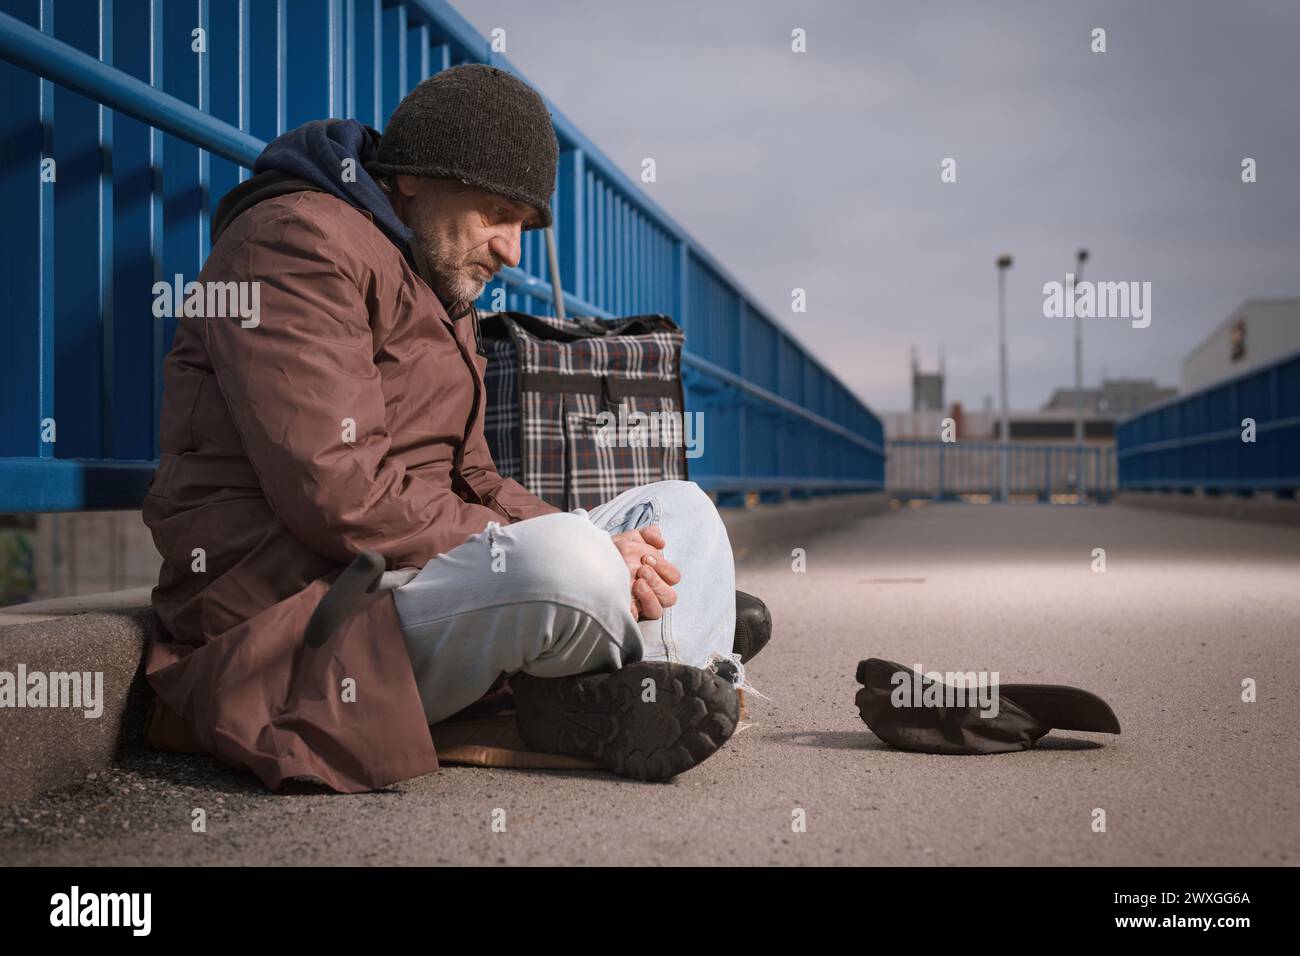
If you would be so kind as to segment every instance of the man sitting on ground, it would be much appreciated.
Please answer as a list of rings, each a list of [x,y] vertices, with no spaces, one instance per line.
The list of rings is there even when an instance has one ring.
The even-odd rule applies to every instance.
[[[497,472],[484,440],[484,367],[474,303],[497,270],[520,262],[522,231],[549,226],[559,144],[539,94],[499,68],[466,64],[420,83],[398,106],[382,138],[356,121],[318,121],[288,132],[266,147],[249,179],[224,197],[212,222],[213,246],[198,281],[257,283],[258,320],[210,317],[182,320],[165,363],[160,465],[143,512],[165,562],[153,598],[165,634],[150,647],[147,670],[152,687],[208,751],[277,788],[284,779],[308,777],[346,792],[371,789],[437,768],[428,726],[467,708],[509,675],[524,741],[538,750],[596,758],[618,773],[663,780],[711,756],[735,729],[736,689],[716,665],[737,650],[749,656],[766,640],[770,621],[760,601],[736,596],[731,546],[713,503],[693,482],[661,481],[630,489],[591,511],[562,512]],[[367,548],[381,554],[390,572],[320,650],[303,648],[304,624],[340,567]]]

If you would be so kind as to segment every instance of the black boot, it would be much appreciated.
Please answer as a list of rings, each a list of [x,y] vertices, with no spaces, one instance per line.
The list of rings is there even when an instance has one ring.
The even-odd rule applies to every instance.
[[[633,663],[616,671],[559,678],[540,678],[521,672],[510,678],[518,712],[517,723],[521,738],[533,750],[597,759],[614,773],[645,780],[665,780],[694,766],[714,754],[733,733],[739,718],[739,697],[730,683],[713,672],[680,664],[656,661]]]
[[[736,623],[733,653],[739,654],[742,663],[746,663],[758,654],[767,644],[771,638],[772,620],[770,612],[764,602],[752,595],[738,590],[736,594]]]

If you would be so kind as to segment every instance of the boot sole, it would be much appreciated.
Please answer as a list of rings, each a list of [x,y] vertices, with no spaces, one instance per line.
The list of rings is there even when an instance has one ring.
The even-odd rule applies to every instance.
[[[638,662],[613,672],[546,679],[520,673],[510,679],[518,711],[518,730],[525,743],[535,750],[594,759],[616,774],[642,780],[663,781],[695,766],[716,752],[734,732],[739,718],[739,698],[731,684],[706,670],[665,662]],[[655,702],[643,701],[647,679],[653,681]]]

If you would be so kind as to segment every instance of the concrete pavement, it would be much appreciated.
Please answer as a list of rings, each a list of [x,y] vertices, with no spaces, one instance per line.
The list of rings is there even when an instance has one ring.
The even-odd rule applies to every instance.
[[[751,722],[715,758],[668,784],[643,784],[597,774],[450,768],[375,794],[344,796],[315,793],[276,796],[207,758],[143,753],[78,784],[0,811],[0,862],[14,864],[574,863],[799,864],[1291,864],[1300,863],[1300,746],[1300,530],[1112,506],[987,506],[929,505],[855,519],[839,530],[802,539],[796,530],[748,550],[738,569],[738,586],[762,595],[773,608],[777,631],[772,645],[750,667],[751,681],[771,699],[750,699]],[[1111,702],[1125,730],[1119,737],[1053,732],[1033,752],[987,757],[927,756],[888,749],[867,730],[853,706],[855,663],[871,655],[940,670],[999,670],[1003,681],[1070,683],[1095,691]],[[207,834],[191,832],[192,809],[207,811]],[[1258,681],[1258,702],[1240,701],[1244,678]],[[791,570],[793,548],[806,550],[806,572]],[[1093,549],[1106,549],[1106,573],[1093,572]],[[1107,832],[1092,832],[1096,808],[1105,809]],[[806,820],[806,833],[791,830],[798,810]]]

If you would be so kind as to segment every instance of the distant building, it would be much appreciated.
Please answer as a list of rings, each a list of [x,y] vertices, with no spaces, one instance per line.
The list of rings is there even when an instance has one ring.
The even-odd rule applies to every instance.
[[[915,347],[912,354],[912,412],[942,411],[945,407],[944,400],[944,362],[941,354],[937,372],[921,372]]]
[[[1105,379],[1100,387],[1083,389],[1084,442],[1088,444],[1113,442],[1117,421],[1143,408],[1174,397],[1178,389],[1158,385],[1152,379]],[[881,415],[888,439],[938,440],[944,417],[954,418],[956,437],[969,440],[998,440],[1001,434],[1000,414],[992,409],[986,400],[983,412],[964,411],[957,401],[948,409],[916,408],[915,394],[911,412],[886,412]],[[1010,410],[1008,416],[1010,440],[1074,442],[1075,388],[1058,388],[1040,410]]]
[[[1072,416],[1076,408],[1077,396],[1082,396],[1084,417],[1118,418],[1124,417],[1146,407],[1171,398],[1179,392],[1176,388],[1160,386],[1152,379],[1104,379],[1101,388],[1085,388],[1080,391],[1073,388],[1059,388],[1054,391],[1049,401],[1041,407],[1044,412],[1069,412]]]
[[[912,399],[910,411],[880,413],[887,440],[939,441],[943,433],[945,419],[953,419],[952,434],[957,440],[980,441],[998,441],[1001,435],[1001,417],[993,408],[991,397],[985,397],[982,411],[966,411],[960,402],[944,405],[944,359],[940,352],[938,372],[923,372],[914,347],[912,353]],[[1112,445],[1117,421],[1145,407],[1164,401],[1177,395],[1178,389],[1158,385],[1154,379],[1123,379],[1103,379],[1101,387],[1082,389],[1083,405],[1084,445]],[[1057,388],[1040,410],[1008,411],[1009,438],[1013,442],[1050,442],[1073,443],[1077,391],[1072,388]]]
[[[1187,356],[1183,364],[1181,385],[1184,393],[1194,392],[1268,364],[1300,350],[1300,298],[1281,299],[1251,299],[1242,304]]]

